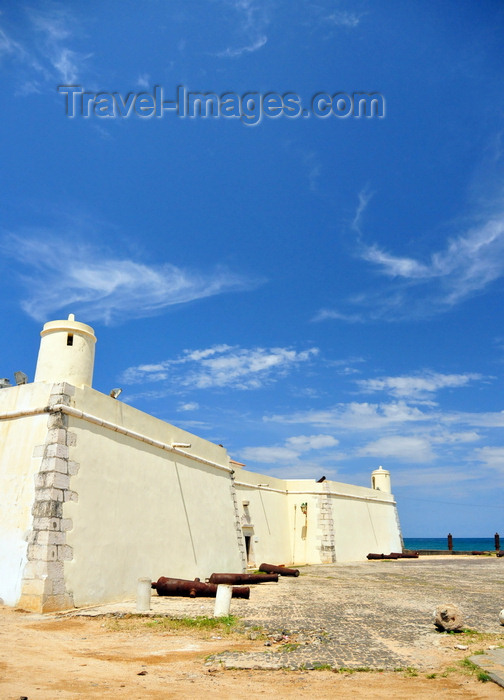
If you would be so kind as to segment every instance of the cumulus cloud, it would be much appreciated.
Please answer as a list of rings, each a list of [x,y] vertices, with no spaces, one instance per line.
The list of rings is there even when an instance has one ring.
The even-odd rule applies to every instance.
[[[422,374],[385,377],[356,381],[362,391],[371,393],[381,391],[385,391],[398,398],[423,398],[428,397],[440,390],[446,388],[457,388],[467,386],[470,382],[482,379],[482,375],[474,373],[458,374],[444,374],[431,371],[427,371]]]
[[[409,406],[403,401],[379,404],[353,402],[346,404],[340,404],[328,409],[296,412],[292,414],[273,415],[263,420],[288,424],[295,423],[303,423],[307,425],[314,425],[320,428],[335,428],[361,431],[381,429],[394,425],[406,423],[431,420],[430,416],[416,407]]]
[[[479,413],[463,412],[455,412],[447,415],[444,420],[447,424],[454,423],[459,423],[482,428],[504,428],[504,411],[498,412],[483,412]]]
[[[320,434],[309,436],[303,435],[291,437],[286,440],[287,445],[301,452],[317,449],[321,449],[338,446],[339,441],[331,435]]]
[[[201,272],[182,268],[167,262],[159,265],[151,265],[134,260],[119,257],[81,242],[74,242],[66,238],[58,238],[48,232],[38,232],[39,235],[7,235],[0,241],[0,249],[4,255],[17,260],[23,270],[21,279],[25,287],[25,295],[21,304],[26,313],[38,321],[44,321],[62,309],[69,309],[90,319],[110,323],[157,314],[172,306],[230,291],[251,288],[255,283],[221,267],[210,271]],[[33,277],[36,273],[37,280],[36,290],[33,284]]]
[[[189,402],[181,404],[178,407],[178,411],[184,412],[189,411],[193,411],[199,409],[199,404],[196,402]]]
[[[359,450],[358,454],[362,456],[370,456],[380,458],[384,457],[386,458],[418,463],[427,462],[431,462],[435,457],[430,445],[429,441],[425,438],[413,436],[404,436],[397,435],[383,437],[366,445]]]
[[[239,451],[239,456],[244,459],[259,463],[272,464],[280,462],[289,462],[296,461],[299,455],[300,454],[296,451],[283,446],[270,446],[268,447],[262,446],[256,447],[245,447]]]
[[[504,472],[504,447],[496,446],[488,446],[481,448],[474,451],[474,455],[477,460],[486,464],[489,467]]]
[[[317,347],[302,351],[297,351],[291,348],[245,348],[223,344],[200,350],[186,350],[181,356],[154,364],[145,364],[129,368],[122,374],[122,382],[131,383],[165,380],[172,380],[180,386],[196,389],[201,389],[231,387],[237,389],[257,389],[276,380],[292,371],[298,365],[308,362],[318,354]]]
[[[283,445],[245,447],[240,452],[241,458],[255,462],[269,464],[289,462],[290,463],[296,462],[304,453],[319,450],[323,450],[336,447],[340,442],[331,435],[320,434],[318,435],[306,435],[294,436],[287,439]]]

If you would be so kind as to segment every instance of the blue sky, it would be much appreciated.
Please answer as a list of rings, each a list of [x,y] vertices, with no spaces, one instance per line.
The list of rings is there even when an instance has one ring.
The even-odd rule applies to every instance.
[[[11,377],[18,368],[33,376],[41,324],[71,313],[95,328],[98,339],[94,387],[104,392],[121,385],[121,400],[227,447],[232,457],[253,470],[285,477],[320,478],[370,485],[370,472],[380,464],[390,469],[404,536],[490,536],[504,529],[503,508],[497,495],[504,485],[503,329],[504,223],[504,94],[502,90],[504,9],[500,2],[359,2],[263,0],[225,0],[46,3],[7,3],[0,11],[1,138],[0,241],[2,342],[0,375]],[[238,117],[183,117],[170,110],[148,119],[133,108],[129,116],[67,115],[60,86],[74,85],[91,94],[151,94],[160,85],[166,100],[174,100],[179,85],[193,92],[296,95],[308,114],[265,116],[255,126]],[[319,117],[309,111],[314,94],[378,93],[386,107],[384,115]]]

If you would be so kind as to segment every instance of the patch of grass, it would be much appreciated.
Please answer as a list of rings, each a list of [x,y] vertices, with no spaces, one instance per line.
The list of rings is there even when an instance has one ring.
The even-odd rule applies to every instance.
[[[106,628],[110,631],[124,632],[129,631],[144,631],[151,630],[157,632],[165,633],[178,631],[186,629],[195,630],[202,632],[209,631],[218,632],[222,634],[229,634],[235,631],[241,631],[241,624],[236,616],[231,615],[217,618],[202,616],[194,617],[172,618],[164,616],[154,616],[128,615],[121,617],[116,617],[108,618],[105,623]]]
[[[336,673],[351,674],[359,672],[371,672],[379,670],[377,669],[372,669],[368,667],[358,667],[354,668],[344,667],[339,667],[332,670]]]
[[[397,667],[392,670],[395,672],[401,672],[405,674],[405,676],[410,677],[414,677],[418,676],[418,670],[413,667]]]
[[[174,629],[193,628],[203,630],[217,630],[223,632],[228,632],[237,625],[237,617],[230,615],[216,618],[203,616],[193,617],[186,617],[178,619],[173,619],[164,617],[151,619],[144,624],[148,627],[155,628]]]
[[[292,652],[299,648],[302,645],[299,643],[290,643],[290,642],[282,645],[277,648],[281,652]]]
[[[430,673],[432,674],[427,674],[426,677],[428,679],[434,679],[438,676],[437,675],[436,673]]]
[[[418,676],[418,672],[415,668],[411,667],[406,667],[404,670],[404,672],[405,676],[410,677],[416,677]]]
[[[459,671],[460,670],[455,667],[451,666],[448,666],[441,675],[441,677],[446,678],[451,673],[455,673]]]
[[[315,662],[313,665],[313,670],[321,671],[326,670],[333,670],[332,664]]]
[[[465,672],[476,677],[479,681],[483,682],[487,682],[492,679],[488,674],[475,664],[468,658],[463,658],[459,663]]]

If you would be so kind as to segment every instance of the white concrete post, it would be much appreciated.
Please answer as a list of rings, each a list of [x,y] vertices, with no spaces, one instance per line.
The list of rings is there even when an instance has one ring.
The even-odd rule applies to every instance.
[[[136,611],[139,612],[150,612],[151,594],[151,578],[139,578],[138,581],[137,588]]]
[[[230,606],[232,594],[232,586],[225,584],[219,584],[217,588],[214,612],[214,617],[228,616],[230,612]]]

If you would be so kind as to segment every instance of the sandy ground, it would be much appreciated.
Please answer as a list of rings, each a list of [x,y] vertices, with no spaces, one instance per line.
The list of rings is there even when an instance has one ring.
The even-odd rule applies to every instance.
[[[157,700],[171,698],[241,698],[252,694],[266,697],[295,698],[308,694],[313,698],[447,698],[483,699],[504,697],[503,690],[491,682],[483,683],[456,663],[471,652],[453,649],[453,639],[447,638],[445,648],[440,648],[438,668],[432,673],[421,672],[412,677],[409,671],[336,673],[332,671],[295,671],[223,670],[220,666],[206,662],[207,656],[226,650],[264,650],[264,638],[251,640],[244,634],[225,634],[214,631],[159,631],[145,625],[145,620],[118,620],[101,617],[95,618],[33,615],[0,607],[0,700],[47,700],[77,698],[117,698]]]

